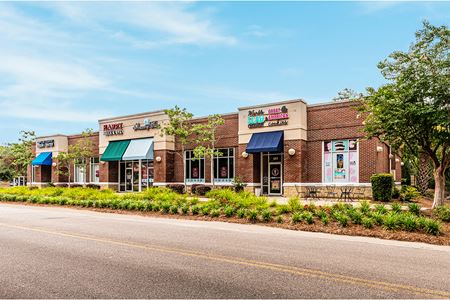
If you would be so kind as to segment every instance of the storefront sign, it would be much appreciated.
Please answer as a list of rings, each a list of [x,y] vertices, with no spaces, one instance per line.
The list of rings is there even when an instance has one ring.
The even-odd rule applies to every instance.
[[[54,147],[54,141],[52,138],[51,140],[47,140],[37,141],[37,147],[40,148],[49,148]]]
[[[139,123],[139,122],[134,125],[133,128],[135,131],[144,130],[156,129],[159,128],[159,124],[158,121],[151,121],[148,119],[144,119],[143,124]]]
[[[283,126],[288,124],[288,120],[289,116],[287,106],[283,106],[280,108],[271,108],[267,110],[267,113],[261,109],[257,110],[250,110],[248,113],[248,127],[251,128],[272,127],[273,126]]]
[[[103,125],[103,134],[107,136],[118,135],[123,135],[123,123],[115,123],[111,124],[107,124]]]

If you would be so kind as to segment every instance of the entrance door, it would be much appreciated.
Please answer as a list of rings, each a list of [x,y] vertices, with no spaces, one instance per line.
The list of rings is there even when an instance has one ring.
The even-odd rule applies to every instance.
[[[269,163],[269,195],[281,195],[282,193],[282,164],[280,163]]]
[[[133,169],[131,168],[126,168],[125,173],[125,191],[133,191]]]

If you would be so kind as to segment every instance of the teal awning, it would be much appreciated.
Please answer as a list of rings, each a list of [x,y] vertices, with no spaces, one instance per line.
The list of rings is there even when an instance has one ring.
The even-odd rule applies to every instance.
[[[44,165],[48,166],[52,165],[52,152],[42,152],[32,161],[32,165]]]
[[[128,147],[123,155],[122,160],[131,160],[148,159],[152,160],[154,156],[153,152],[153,138],[146,138],[142,139],[132,139]]]
[[[131,141],[129,140],[125,140],[121,141],[115,141],[109,142],[109,143],[102,156],[101,157],[101,161],[118,161],[122,160],[122,157]]]

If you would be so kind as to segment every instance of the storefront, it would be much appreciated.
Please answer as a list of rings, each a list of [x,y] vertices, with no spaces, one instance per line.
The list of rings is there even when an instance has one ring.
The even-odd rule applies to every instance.
[[[222,115],[225,124],[217,129],[217,148],[221,154],[212,158],[194,158],[195,143],[185,146],[185,152],[173,137],[161,135],[161,128],[169,118],[163,111],[159,111],[105,119],[99,121],[99,131],[93,138],[98,151],[89,161],[79,161],[73,167],[71,182],[96,184],[103,188],[109,188],[122,192],[136,192],[145,190],[148,186],[165,186],[171,184],[186,184],[188,188],[195,184],[213,185],[226,187],[232,185],[233,179],[239,177],[249,191],[268,196],[295,195],[304,187],[312,185],[320,187],[350,185],[370,188],[370,176],[375,173],[390,172],[394,174],[396,181],[401,181],[400,158],[392,155],[388,146],[376,139],[364,140],[362,119],[358,115],[355,102],[348,101],[309,105],[301,99],[274,103],[239,108],[238,112]],[[59,151],[67,151],[68,145],[76,142],[79,136],[52,136],[38,139],[35,150],[36,156],[29,174],[33,183],[64,182],[64,178],[56,176],[54,172],[57,164],[54,159]],[[192,122],[197,124],[206,123],[208,118],[195,118]]]

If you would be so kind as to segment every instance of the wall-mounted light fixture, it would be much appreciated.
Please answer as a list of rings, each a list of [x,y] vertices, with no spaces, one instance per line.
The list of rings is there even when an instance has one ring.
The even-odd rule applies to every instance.
[[[400,166],[404,166],[404,162],[399,163],[402,165]]]
[[[391,159],[395,156],[393,154],[389,154],[389,158]]]
[[[295,155],[296,152],[295,149],[291,148],[288,150],[288,154],[292,156]]]
[[[52,164],[53,167],[56,167],[57,165],[56,161],[55,163],[54,161]]]
[[[154,159],[158,162],[161,162],[162,160],[163,159],[159,156],[158,156]]]
[[[243,158],[247,158],[249,155],[248,153],[244,151],[243,153],[242,151],[242,156]]]
[[[395,160],[396,163],[400,162],[400,160],[401,159],[397,158]]]
[[[376,150],[378,151],[376,152],[383,152],[383,147],[381,146],[377,146]]]

